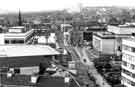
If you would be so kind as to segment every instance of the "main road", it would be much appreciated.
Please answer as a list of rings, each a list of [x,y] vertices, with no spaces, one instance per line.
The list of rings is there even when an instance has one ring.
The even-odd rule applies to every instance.
[[[92,61],[90,57],[89,59],[90,55],[90,54],[87,48],[83,47],[85,48],[81,48],[75,47],[75,51],[77,52],[81,59],[80,59],[82,63],[88,66],[89,67],[88,72],[89,73],[93,76],[94,76],[95,80],[96,78],[96,83],[101,87],[111,87],[106,81],[97,71],[95,67],[93,62]]]

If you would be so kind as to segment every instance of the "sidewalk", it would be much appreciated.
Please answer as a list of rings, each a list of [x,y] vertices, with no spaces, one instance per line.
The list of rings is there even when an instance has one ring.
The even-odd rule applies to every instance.
[[[96,78],[96,83],[101,87],[111,87],[104,79],[97,71],[95,67],[94,68],[94,63],[92,62],[88,56],[87,51],[86,53],[87,49],[85,48],[80,49],[82,48],[78,48],[76,47],[75,49],[80,57],[81,59],[79,60],[85,59],[83,58],[87,58],[87,60],[90,60],[85,63],[84,61],[81,61],[83,64],[88,65],[89,69],[88,71],[93,77],[94,75],[95,80]]]

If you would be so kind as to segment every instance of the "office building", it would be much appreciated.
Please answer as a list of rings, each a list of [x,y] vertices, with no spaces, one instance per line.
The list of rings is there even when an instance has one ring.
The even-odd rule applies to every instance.
[[[115,36],[109,32],[100,32],[98,33],[94,33],[93,38],[93,48],[97,51],[103,54],[115,54],[116,51],[115,50],[116,47],[115,46],[116,42],[115,44]]]
[[[1,37],[0,44],[28,44],[34,35],[34,30],[33,29],[29,30],[28,30],[23,26],[17,26],[9,28],[7,32],[3,33],[1,33],[2,39]]]

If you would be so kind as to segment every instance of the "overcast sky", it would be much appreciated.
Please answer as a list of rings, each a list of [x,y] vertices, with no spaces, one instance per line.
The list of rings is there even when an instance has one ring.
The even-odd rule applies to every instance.
[[[126,6],[130,7],[131,5],[131,7],[135,6],[135,0],[0,0],[0,10],[11,11],[18,11],[19,9],[24,12],[33,11],[51,10],[60,10],[66,8],[66,9],[68,8],[69,9],[78,10],[79,6],[79,2],[80,4],[81,2],[84,7],[87,6]]]

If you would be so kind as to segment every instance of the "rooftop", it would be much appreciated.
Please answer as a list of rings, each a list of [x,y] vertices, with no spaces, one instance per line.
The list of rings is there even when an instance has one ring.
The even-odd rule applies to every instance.
[[[16,74],[12,77],[7,78],[6,74],[2,74],[1,77],[2,80],[1,81],[2,84],[4,85],[17,86],[15,87],[20,86],[29,86],[44,87],[64,87],[65,86],[64,79],[63,77],[57,77],[43,76],[39,78],[37,84],[35,84],[31,83],[31,76],[29,75],[18,75],[20,74],[16,75]]]
[[[9,28],[13,29],[21,29],[26,27],[23,26],[16,26],[12,27]]]
[[[135,42],[135,36],[131,36],[131,37],[123,39],[124,40],[126,40]]]
[[[115,35],[113,33],[109,32],[101,32],[93,34],[101,37],[115,37]]]
[[[126,28],[135,28],[135,23],[126,23],[126,24],[114,26],[115,25],[108,25],[111,26],[118,27],[123,29]]]
[[[0,45],[0,55],[1,55],[5,54],[7,57],[11,57],[24,56],[30,56],[45,55],[58,55],[59,53],[59,52],[49,46],[45,45]]]

